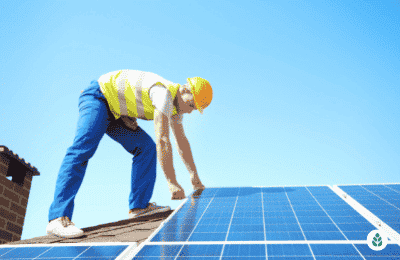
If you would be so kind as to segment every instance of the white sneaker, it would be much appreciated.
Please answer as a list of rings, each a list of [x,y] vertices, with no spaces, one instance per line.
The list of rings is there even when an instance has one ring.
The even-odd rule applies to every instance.
[[[131,209],[129,212],[129,218],[136,218],[144,216],[146,216],[162,212],[169,211],[171,207],[167,206],[163,207],[164,206],[157,206],[156,203],[149,203],[148,207],[137,212],[133,213]]]
[[[51,221],[48,225],[46,229],[46,231],[48,235],[52,235],[64,238],[74,238],[83,236],[84,231],[76,227],[74,223],[67,217],[61,217]]]

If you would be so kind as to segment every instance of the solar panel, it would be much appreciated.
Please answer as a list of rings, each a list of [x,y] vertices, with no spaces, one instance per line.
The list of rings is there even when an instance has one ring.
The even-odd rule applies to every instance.
[[[2,246],[0,249],[0,259],[12,259],[16,260],[39,259],[48,259],[46,260],[54,259],[61,260],[84,259],[88,260],[101,259],[105,260],[118,259],[119,256],[124,255],[132,251],[137,245],[137,243],[125,243],[125,245],[117,244],[109,245],[113,243],[98,243],[95,245],[85,243],[87,244],[69,244],[41,245],[30,245],[8,246]]]
[[[271,188],[214,188],[206,189],[199,199],[193,201],[188,200],[151,240],[152,242],[216,241],[263,241],[277,240],[281,241],[306,240],[365,240],[369,232],[377,228],[372,225],[328,187],[293,187]]]
[[[400,232],[400,185],[359,185],[339,186],[340,190],[341,189],[376,216],[386,223],[386,224],[397,232]]]
[[[175,259],[179,257],[198,259],[280,259],[372,259],[400,259],[400,248],[395,241],[389,241],[385,249],[381,251],[372,251],[367,244],[367,236],[372,231],[381,228],[371,223],[344,199],[332,188],[327,186],[302,186],[300,187],[247,187],[225,188],[208,188],[197,194],[193,194],[143,243],[136,251],[135,259],[148,259],[152,258]],[[398,192],[399,186],[393,186],[391,191]],[[398,203],[392,200],[392,204]]]

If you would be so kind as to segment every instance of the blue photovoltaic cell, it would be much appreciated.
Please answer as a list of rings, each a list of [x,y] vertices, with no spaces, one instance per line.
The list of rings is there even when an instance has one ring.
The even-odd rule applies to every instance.
[[[225,245],[145,245],[142,249],[133,259],[160,259],[161,257],[166,260],[173,259],[178,256],[178,259],[191,259],[195,260],[206,259],[220,259],[221,254],[223,259],[236,259],[263,260],[267,259],[272,260],[295,259],[312,260],[314,255],[316,260],[325,260],[332,259],[336,260],[343,259],[361,260],[363,255],[365,259],[377,260],[392,259],[399,259],[400,249],[399,245],[388,245],[381,251],[372,251],[367,245],[339,244],[306,244],[270,244],[266,245],[262,244],[229,244]]]
[[[397,191],[400,192],[400,184],[387,184],[389,185],[385,185],[385,186]]]
[[[371,250],[368,246],[369,245],[361,244],[359,245],[355,245],[360,252],[365,258],[367,260],[385,260],[383,259],[392,260],[399,260],[400,258],[400,253],[399,246],[394,244],[388,244],[384,250],[378,251]]]
[[[134,259],[139,259],[145,257],[158,257],[163,256],[164,258],[162,259],[166,260],[169,259],[170,256],[172,260],[179,253],[182,246],[183,245],[146,245],[137,253]]]
[[[10,248],[7,248],[7,252],[0,251],[1,254],[0,259],[23,258],[33,258],[38,256],[49,250],[52,247],[29,247],[23,248],[19,247],[15,247],[8,250]],[[5,251],[3,247],[2,249]]]
[[[119,245],[117,246],[86,246],[46,247],[24,247],[2,248],[0,250],[0,259],[25,259],[23,260],[32,259],[61,259],[65,260],[76,259],[87,259],[85,260],[94,259],[114,259],[128,247],[127,245]]]
[[[373,226],[329,188],[325,186],[319,187],[304,187],[254,188],[250,187],[236,188],[208,188],[195,198],[190,198],[176,214],[169,220],[151,240],[151,242],[174,241],[266,241],[273,240],[277,241],[310,240],[365,240],[370,231],[375,230]]]
[[[356,185],[352,186],[338,186],[358,202],[374,214],[397,232],[400,232],[400,196],[399,185]]]

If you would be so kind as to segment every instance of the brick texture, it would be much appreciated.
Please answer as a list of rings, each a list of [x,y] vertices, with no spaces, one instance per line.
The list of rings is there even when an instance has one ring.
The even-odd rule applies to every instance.
[[[19,203],[20,203],[20,196],[13,191],[9,190],[10,189],[5,189],[3,193],[3,197],[4,196],[14,202]]]
[[[7,174],[8,167],[3,164],[0,163],[0,176],[6,176]]]
[[[21,206],[26,208],[27,207],[28,199],[23,197],[22,196],[20,204]]]
[[[5,196],[1,195],[0,196],[0,206],[2,206],[6,208],[8,208],[10,206],[10,202]]]
[[[6,226],[8,231],[11,231],[17,234],[22,234],[22,227],[16,225],[10,222],[8,222]]]
[[[6,187],[7,188],[11,190],[15,189],[14,188],[14,184],[13,186],[14,183],[10,180],[3,176],[0,176],[0,186]]]
[[[0,230],[0,238],[7,241],[11,241],[13,236],[11,233],[4,230]]]
[[[10,211],[12,210],[6,209],[1,207],[0,210],[0,217],[1,217],[10,221],[15,222],[16,222],[16,214],[12,212]]]
[[[23,197],[28,198],[29,198],[29,191],[24,189],[22,189],[21,193],[20,193]]]
[[[2,177],[7,175],[8,166],[9,164],[9,160],[4,157],[0,155],[0,176]]]
[[[17,216],[16,220],[16,224],[22,226],[23,226],[24,222],[25,215],[24,217]]]
[[[14,203],[11,203],[11,205],[10,209],[14,212],[18,214],[18,215],[23,217],[24,215],[25,217],[26,209],[26,208],[20,206]]]
[[[26,176],[24,182],[23,187],[25,188],[29,191],[31,187],[32,176]]]
[[[23,195],[28,198],[30,193],[30,189],[23,187]]]
[[[13,235],[12,240],[13,241],[19,241],[21,238],[21,236],[17,235]]]
[[[23,190],[24,190],[23,187],[15,183],[13,183],[13,190],[18,194],[22,194]]]
[[[5,228],[7,221],[7,220],[0,217],[0,229],[5,229]]]
[[[27,182],[31,183],[32,181],[33,176],[31,175],[26,175],[25,178],[25,182]],[[34,174],[32,172],[28,171],[28,173]]]

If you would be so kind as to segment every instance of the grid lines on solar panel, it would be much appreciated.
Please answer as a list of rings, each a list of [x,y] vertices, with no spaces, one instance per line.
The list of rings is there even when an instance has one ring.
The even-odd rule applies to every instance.
[[[195,260],[206,259],[229,259],[270,260],[296,259],[311,260],[315,259],[320,260],[339,260],[343,259],[348,260],[359,260],[363,259],[372,260],[378,260],[393,259],[398,260],[400,257],[400,247],[395,244],[389,244],[386,248],[381,251],[373,251],[365,244],[289,244],[243,244],[207,245],[145,245],[142,249],[133,259],[139,260],[148,259],[191,259]]]
[[[279,241],[298,240],[365,240],[370,231],[376,228],[371,224],[329,188],[325,186],[317,187],[306,187],[254,188],[250,187],[234,188],[215,188],[207,189],[196,199],[190,198],[179,210],[159,231],[151,240],[151,242],[218,241],[268,241],[275,240]]]
[[[1,248],[0,251],[0,259],[12,259],[16,260],[39,259],[48,259],[46,260],[55,259],[61,260],[83,259],[87,260],[92,259],[96,259],[109,260],[117,258],[128,246],[126,245],[115,245],[111,246],[69,246],[61,247],[63,246],[47,247],[23,247]]]
[[[400,231],[400,192],[397,190],[399,185],[356,185],[354,186],[339,186],[342,190],[348,194],[359,203],[383,221],[389,226],[399,233]],[[392,188],[396,187],[397,189]]]
[[[321,208],[324,212],[330,219],[333,222],[334,226],[330,225],[326,227],[329,231],[337,229],[346,239],[351,240],[365,240],[370,232],[376,228],[363,217],[335,193],[329,188],[325,186],[321,186],[319,187],[306,187],[315,199]]]

